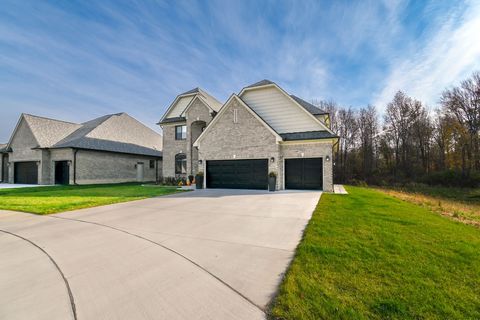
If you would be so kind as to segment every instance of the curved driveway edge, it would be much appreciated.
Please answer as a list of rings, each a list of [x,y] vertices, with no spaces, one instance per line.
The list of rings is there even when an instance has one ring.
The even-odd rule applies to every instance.
[[[70,294],[70,290],[55,262],[40,248],[31,243],[27,240],[5,231],[0,230],[0,319],[76,319],[74,303]]]
[[[143,319],[261,319],[266,317],[263,311],[276,291],[283,274],[292,258],[296,246],[320,196],[321,192],[283,192],[269,193],[258,191],[206,190],[64,213],[53,216],[36,216],[27,214],[0,212],[0,228],[21,235],[45,249],[56,261],[70,283],[77,308],[78,319],[107,319],[120,318]]]

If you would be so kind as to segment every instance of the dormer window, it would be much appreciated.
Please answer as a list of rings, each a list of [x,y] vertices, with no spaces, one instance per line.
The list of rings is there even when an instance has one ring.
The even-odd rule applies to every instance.
[[[186,140],[187,134],[187,126],[185,125],[181,125],[179,126],[175,126],[175,139],[178,140]]]

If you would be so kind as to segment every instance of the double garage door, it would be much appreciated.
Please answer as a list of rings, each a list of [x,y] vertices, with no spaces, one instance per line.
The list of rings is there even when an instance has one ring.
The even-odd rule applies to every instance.
[[[221,160],[207,161],[206,178],[207,188],[221,188],[244,189],[268,189],[268,159],[256,159],[254,160]]]
[[[256,159],[254,160],[217,160],[207,161],[206,178],[207,188],[222,188],[245,189],[268,189],[268,159]],[[285,189],[310,189],[321,190],[323,187],[323,167],[322,158],[300,158],[296,159],[285,159]]]
[[[14,162],[14,183],[19,184],[38,184],[38,168],[37,163],[32,161],[33,162]]]

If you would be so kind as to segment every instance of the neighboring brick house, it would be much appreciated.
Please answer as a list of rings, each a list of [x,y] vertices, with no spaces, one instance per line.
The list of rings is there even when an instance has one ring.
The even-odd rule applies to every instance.
[[[8,144],[0,150],[2,158],[2,181],[12,183],[37,184],[87,184],[156,181],[161,177],[162,139],[161,135],[148,128],[138,121],[125,113],[104,116],[81,124],[73,123],[25,114],[22,114]]]
[[[241,90],[239,94],[233,94],[222,107],[209,105],[201,96],[207,94],[198,88],[178,96],[169,108],[159,123],[164,130],[163,157],[164,176],[183,176],[201,171],[205,173],[204,186],[208,188],[240,188],[267,189],[267,178],[269,171],[277,174],[277,189],[319,189],[333,192],[333,173],[332,154],[338,138],[329,128],[329,117],[328,113],[297,97],[289,94],[273,82],[265,79]],[[205,126],[201,132],[195,124],[201,120]],[[183,101],[184,97],[189,97],[190,101]]]

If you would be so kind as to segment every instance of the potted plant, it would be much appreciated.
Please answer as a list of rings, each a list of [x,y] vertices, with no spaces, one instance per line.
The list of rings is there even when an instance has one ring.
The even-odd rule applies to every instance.
[[[193,182],[194,180],[194,176],[193,175],[189,175],[188,177],[189,185],[195,183]]]
[[[268,183],[269,187],[269,191],[275,191],[276,187],[276,180],[277,176],[276,172],[273,172],[273,171],[269,173]]]
[[[203,187],[203,185],[204,175],[202,171],[200,171],[196,174],[195,178],[196,186],[197,189],[202,189]]]

